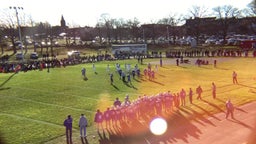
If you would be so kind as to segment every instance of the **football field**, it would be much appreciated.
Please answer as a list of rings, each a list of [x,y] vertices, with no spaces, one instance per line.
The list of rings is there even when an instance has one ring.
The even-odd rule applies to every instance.
[[[2,139],[8,143],[20,144],[21,143],[29,143],[33,144],[38,143],[65,143],[64,129],[63,122],[67,115],[71,114],[73,118],[74,134],[74,143],[79,143],[78,122],[81,113],[85,114],[89,121],[88,136],[89,143],[98,143],[98,138],[93,121],[94,115],[97,109],[104,110],[112,105],[117,96],[122,102],[127,93],[132,100],[136,100],[139,96],[146,95],[150,96],[169,91],[173,93],[178,93],[183,87],[187,92],[190,87],[195,91],[196,87],[200,85],[203,90],[202,98],[207,102],[198,101],[194,98],[195,105],[186,105],[203,116],[207,116],[225,110],[225,101],[229,99],[237,106],[250,102],[255,100],[256,86],[256,70],[255,66],[256,62],[255,58],[217,58],[217,66],[215,69],[212,64],[214,58],[205,58],[211,64],[198,66],[194,64],[196,59],[190,59],[190,64],[183,64],[176,66],[175,59],[163,59],[163,67],[159,67],[159,59],[144,59],[144,65],[138,64],[142,74],[149,61],[154,69],[158,64],[154,80],[149,80],[145,77],[133,79],[131,84],[123,83],[115,71],[115,64],[120,63],[123,69],[125,64],[131,64],[133,69],[138,60],[131,60],[104,62],[99,62],[95,63],[96,69],[96,73],[94,73],[91,63],[69,66],[65,68],[52,68],[48,74],[47,70],[37,71],[20,72],[16,74],[12,73],[0,73],[0,131]],[[213,81],[217,87],[217,98],[220,100],[213,100],[211,93],[211,85]],[[109,75],[106,69],[108,64],[110,65],[110,70],[114,75],[114,84],[111,86]],[[238,72],[238,85],[232,84],[232,71]],[[86,69],[87,80],[82,79],[81,70],[84,66]],[[192,113],[181,112],[185,117],[189,117]],[[95,139],[91,136],[96,135]]]

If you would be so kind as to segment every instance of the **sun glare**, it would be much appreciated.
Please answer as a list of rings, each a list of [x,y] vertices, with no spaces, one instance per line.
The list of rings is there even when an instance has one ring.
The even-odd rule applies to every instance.
[[[161,135],[165,133],[167,129],[167,122],[162,118],[156,118],[152,120],[150,124],[150,131],[155,135]]]

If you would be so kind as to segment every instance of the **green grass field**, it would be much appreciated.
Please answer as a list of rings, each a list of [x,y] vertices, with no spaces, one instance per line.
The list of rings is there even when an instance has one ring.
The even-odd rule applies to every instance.
[[[203,98],[211,103],[214,103],[214,106],[195,100],[195,103],[201,105],[203,109],[191,105],[191,108],[200,113],[205,114],[220,112],[220,109],[225,110],[223,101],[230,98],[236,106],[255,100],[256,86],[256,70],[255,66],[256,60],[252,58],[229,58],[227,59],[219,60],[216,68],[210,65],[198,67],[193,64],[185,64],[178,67],[174,64],[166,65],[157,71],[155,82],[151,82],[145,79],[137,81],[132,81],[132,85],[127,85],[122,82],[114,71],[115,63],[120,63],[123,69],[125,63],[131,63],[133,67],[137,60],[132,60],[105,62],[96,63],[96,67],[97,75],[92,71],[92,64],[85,64],[51,69],[47,74],[47,70],[39,71],[20,72],[17,74],[0,74],[0,131],[3,138],[7,143],[14,144],[29,143],[33,144],[42,143],[61,143],[65,142],[63,122],[67,115],[71,114],[74,120],[74,136],[78,136],[78,122],[80,114],[84,113],[89,120],[90,126],[88,129],[89,136],[96,134],[93,119],[96,109],[104,110],[113,103],[114,99],[118,96],[122,101],[127,93],[134,99],[143,94],[152,95],[161,92],[165,92],[169,90],[173,92],[178,92],[183,88],[187,90],[191,87],[194,89],[200,84],[204,90]],[[217,83],[217,96],[220,101],[213,101],[211,97],[211,81]],[[114,86],[110,85],[109,76],[106,71],[107,64],[110,64],[111,71],[114,73]],[[239,85],[232,85],[232,73],[234,69],[238,74]],[[88,80],[83,80],[81,73],[81,67],[86,67]],[[158,59],[146,59],[144,63],[155,61],[158,65]],[[89,137],[90,143],[97,143],[97,141]],[[176,61],[173,59],[164,59],[164,61]],[[147,65],[138,65],[142,69]]]

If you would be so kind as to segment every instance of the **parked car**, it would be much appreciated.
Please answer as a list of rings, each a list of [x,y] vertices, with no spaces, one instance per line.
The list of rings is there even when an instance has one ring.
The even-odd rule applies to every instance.
[[[24,55],[20,52],[19,51],[16,55],[16,60],[22,60],[24,57]]]
[[[38,54],[36,52],[32,52],[30,55],[30,59],[38,59]]]
[[[66,54],[68,54],[68,57],[79,58],[80,56],[80,52],[78,51],[70,51]]]

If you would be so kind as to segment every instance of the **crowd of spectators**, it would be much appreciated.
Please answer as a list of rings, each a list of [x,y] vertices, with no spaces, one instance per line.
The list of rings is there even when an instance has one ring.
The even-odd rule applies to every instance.
[[[8,57],[6,54],[5,56],[1,58],[0,67],[0,73],[5,73],[16,72],[17,70],[26,72],[30,70],[42,70],[46,68],[54,68],[65,67],[71,65],[94,62],[108,60],[113,60],[110,54],[103,54],[101,55],[97,55],[78,57],[80,58],[71,57],[60,59],[59,59],[56,57],[51,57],[45,56],[41,59],[35,60],[27,60],[16,62],[10,62],[8,61]]]
[[[40,59],[36,60],[29,60],[21,62],[11,62],[8,60],[10,56],[6,55],[5,55],[0,58],[0,73],[4,73],[15,72],[15,68],[20,67],[21,67],[20,71],[25,71],[41,69],[46,68],[65,67],[69,65],[72,65],[84,63],[101,61],[108,60],[113,60],[117,59],[115,58],[109,54],[97,54],[99,55],[86,56],[78,57],[80,58],[75,57],[71,57],[60,59],[59,60],[56,56],[52,57],[45,56]],[[165,57],[170,58],[174,58],[195,57],[248,57],[249,55],[249,51],[237,50],[238,49],[234,50],[188,50],[166,51],[165,53]],[[253,51],[252,56],[256,58],[256,51]],[[138,56],[134,56],[135,59]],[[162,54],[161,52],[161,56],[162,58]],[[145,58],[147,57],[142,57]]]
[[[170,51],[166,51],[166,57],[172,58],[187,57],[220,57],[248,57],[249,55],[249,51],[247,50],[238,49],[230,50],[221,49],[219,50],[184,50]],[[256,52],[255,51],[252,53],[253,55],[254,58],[256,56]]]

